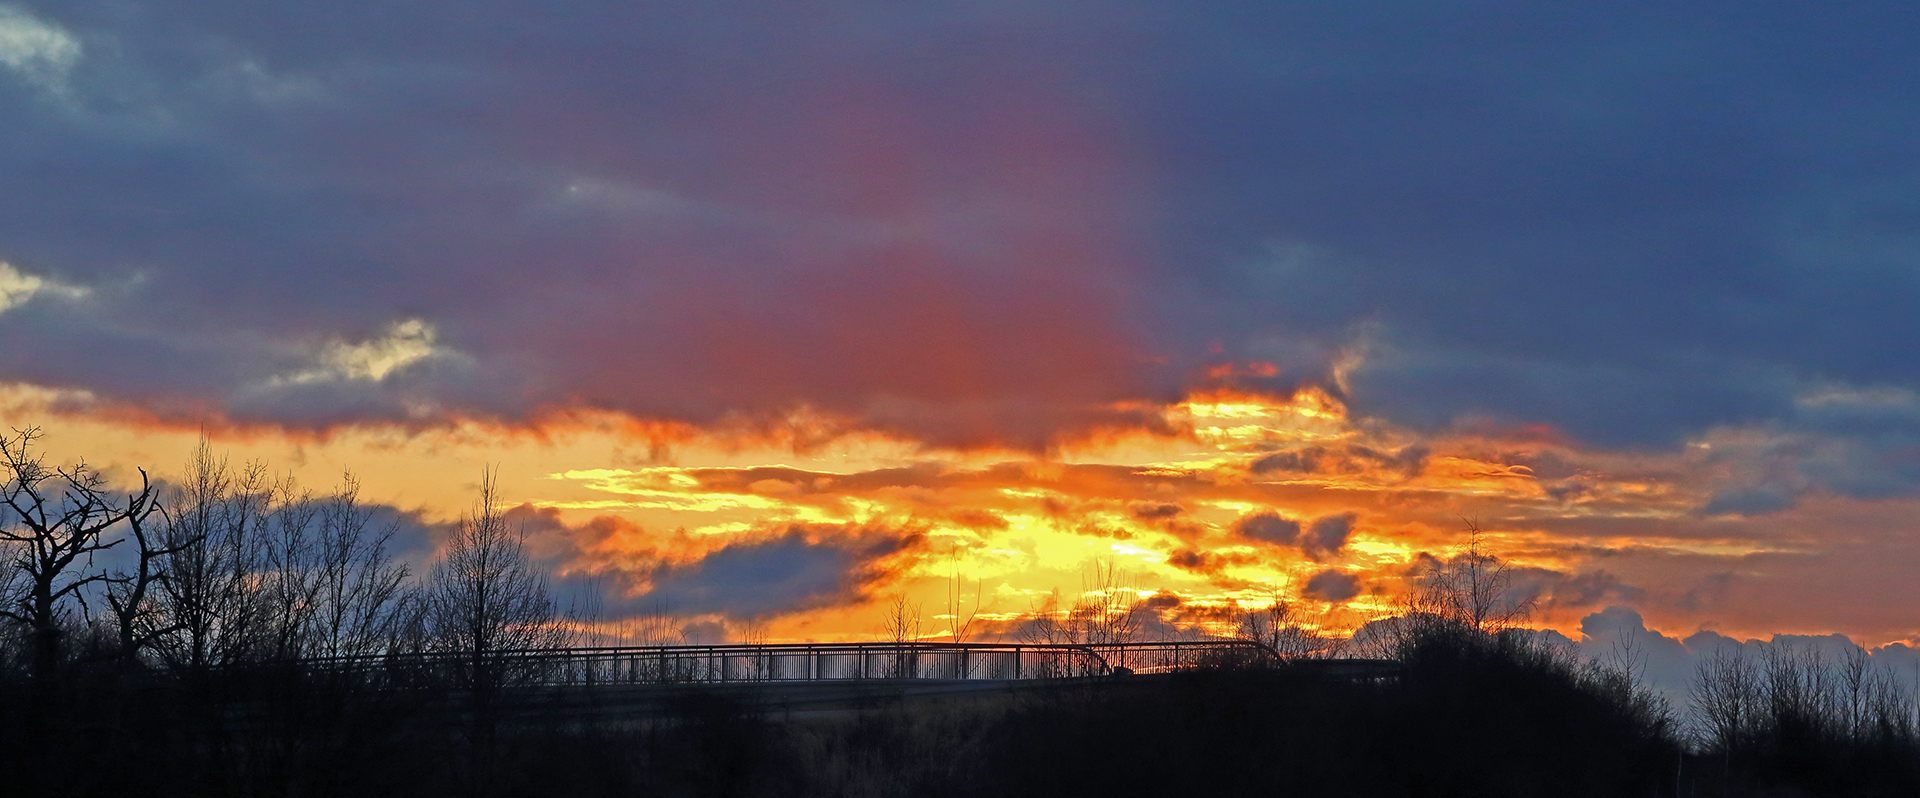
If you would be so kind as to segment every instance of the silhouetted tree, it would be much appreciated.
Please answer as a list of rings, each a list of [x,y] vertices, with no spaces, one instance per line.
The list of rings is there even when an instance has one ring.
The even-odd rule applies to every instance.
[[[148,502],[140,512],[127,515],[128,535],[137,548],[135,568],[131,573],[117,574],[107,579],[106,598],[111,610],[115,636],[113,657],[125,660],[135,660],[159,639],[180,629],[179,622],[166,614],[164,606],[155,599],[154,587],[165,584],[170,558],[185,548],[184,544],[167,544],[164,535],[166,514],[158,502]],[[161,529],[155,529],[147,522],[154,513],[159,513],[163,522]],[[143,471],[143,493],[147,487]]]
[[[440,561],[435,565],[423,595],[425,629],[432,649],[460,654],[464,662],[463,676],[476,691],[489,691],[511,675],[505,672],[504,652],[555,647],[564,643],[567,635],[549,592],[546,576],[526,551],[526,531],[511,528],[499,506],[494,472],[484,472],[478,501],[470,514],[461,518],[449,537]]]
[[[388,547],[398,527],[397,520],[373,529],[371,512],[359,500],[360,484],[350,471],[343,475],[341,487],[320,506],[319,539],[315,548],[316,610],[313,614],[312,654],[331,657],[375,653],[391,644],[406,598],[407,567],[394,562]]]
[[[883,621],[883,634],[886,639],[903,648],[896,651],[890,675],[895,678],[911,678],[918,674],[919,666],[917,652],[905,650],[903,645],[918,642],[921,632],[921,609],[918,603],[909,602],[905,594],[901,592],[889,606]]]
[[[63,617],[68,601],[82,599],[89,586],[110,581],[111,574],[87,569],[95,555],[123,542],[108,536],[108,530],[133,518],[143,521],[157,510],[155,492],[142,470],[142,490],[120,502],[108,491],[104,477],[82,462],[66,468],[48,467],[34,447],[42,433],[36,428],[16,429],[13,436],[0,435],[0,465],[6,469],[4,484],[0,484],[0,500],[10,512],[0,527],[0,542],[6,543],[11,567],[18,575],[19,596],[0,609],[0,615],[28,628],[31,641],[31,669],[36,677],[50,677],[62,660]]]
[[[162,656],[172,665],[197,673],[254,657],[266,613],[257,575],[264,566],[265,530],[272,491],[263,462],[248,463],[235,473],[223,458],[215,459],[209,442],[203,438],[192,453],[176,490],[164,533],[165,545],[173,550],[162,585],[165,608],[176,630],[158,641]]]
[[[1411,588],[1402,602],[1402,615],[1389,621],[1391,631],[1379,642],[1385,650],[1379,653],[1401,660],[1442,649],[1481,646],[1500,633],[1516,629],[1531,613],[1533,601],[1512,592],[1510,564],[1484,547],[1478,523],[1465,518],[1468,537],[1461,550],[1446,560],[1421,555],[1424,561],[1411,577]]]
[[[1135,592],[1128,583],[1128,576],[1109,560],[1096,560],[1082,573],[1082,594],[1068,614],[1066,628],[1069,642],[1092,645],[1112,645],[1136,642],[1141,624]],[[1126,667],[1126,656],[1123,650],[1109,658],[1109,666]]]
[[[309,655],[309,641],[318,609],[317,598],[321,586],[313,528],[319,509],[319,501],[309,492],[303,491],[290,476],[273,482],[266,515],[260,528],[264,533],[263,558],[254,580],[259,590],[258,600],[264,604],[264,621],[262,625],[264,656],[270,660],[289,660]]]
[[[1329,643],[1297,623],[1295,605],[1276,595],[1266,607],[1236,612],[1234,637],[1259,643],[1282,657],[1296,657],[1315,653],[1328,647]]]

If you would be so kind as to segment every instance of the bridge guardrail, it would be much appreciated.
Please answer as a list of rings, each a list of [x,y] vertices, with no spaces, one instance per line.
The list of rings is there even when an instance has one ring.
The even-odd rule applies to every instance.
[[[1243,665],[1280,660],[1270,648],[1244,639],[1101,644],[885,642],[747,644],[573,648],[484,652],[419,652],[308,659],[298,663],[316,671],[356,675],[389,685],[468,684],[572,686],[889,679],[1020,680],[1100,676],[1126,672],[1161,672],[1205,666]]]

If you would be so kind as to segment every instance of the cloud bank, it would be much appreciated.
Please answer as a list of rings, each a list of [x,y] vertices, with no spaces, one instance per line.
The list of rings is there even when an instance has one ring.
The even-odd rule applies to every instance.
[[[1753,9],[1734,22],[1702,9],[1230,4],[1213,15],[1155,2],[1097,15],[1055,3],[912,10],[856,2],[823,16],[762,2],[674,10],[578,0],[532,6],[340,3],[322,18],[291,4],[77,2],[0,5],[0,109],[17,122],[0,135],[0,253],[20,274],[89,291],[64,307],[33,301],[5,313],[0,379],[77,391],[188,423],[214,416],[291,428],[480,416],[520,423],[557,408],[586,407],[700,423],[811,408],[852,424],[952,446],[1032,446],[1152,420],[1125,407],[1169,400],[1219,362],[1260,362],[1234,379],[1286,393],[1304,382],[1339,390],[1361,413],[1429,429],[1475,418],[1543,424],[1604,444],[1671,445],[1731,426],[1832,440],[1846,462],[1786,465],[1808,483],[1843,490],[1910,491],[1912,477],[1859,466],[1913,438],[1919,371],[1887,342],[1914,337],[1909,172],[1873,166],[1911,160],[1912,29],[1868,5]],[[326,374],[345,347],[373,346],[410,323],[432,330],[439,357],[413,368]],[[1717,510],[1778,507],[1794,484],[1735,487]],[[1873,410],[1835,408],[1820,398],[1853,392],[1883,397]]]

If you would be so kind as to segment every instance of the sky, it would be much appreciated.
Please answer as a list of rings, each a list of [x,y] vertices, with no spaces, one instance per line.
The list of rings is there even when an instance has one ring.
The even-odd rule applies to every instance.
[[[1665,646],[1790,634],[1884,646],[1920,635],[1920,69],[1920,25],[1896,3],[1248,2],[783,2],[8,0],[0,3],[0,423],[43,428],[49,457],[175,477],[202,435],[234,463],[259,458],[321,490],[348,469],[407,526],[410,555],[424,560],[490,468],[556,586],[595,594],[607,619],[669,614],[693,631],[803,639],[873,638],[895,597],[919,604],[929,636],[972,616],[997,624],[1101,586],[1102,567],[1169,624],[1205,627],[1226,607],[1289,599],[1314,627],[1345,631],[1395,611],[1421,564],[1459,555],[1471,523],[1534,604],[1530,624],[1593,642],[1630,627]]]

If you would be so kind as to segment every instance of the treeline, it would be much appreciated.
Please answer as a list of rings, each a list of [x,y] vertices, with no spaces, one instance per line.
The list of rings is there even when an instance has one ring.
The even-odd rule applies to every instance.
[[[274,478],[265,462],[231,465],[204,442],[195,450],[180,481],[164,496],[143,470],[139,490],[117,493],[88,465],[50,466],[36,449],[40,432],[29,428],[0,438],[0,544],[7,555],[0,579],[0,661],[1,666],[44,680],[77,670],[129,668],[197,677],[250,664],[416,652],[490,652],[561,645],[569,634],[540,570],[498,508],[491,476],[486,475],[475,508],[455,525],[439,558],[425,574],[413,574],[391,551],[399,519],[382,519],[360,499],[360,485],[349,472],[335,489],[322,495],[301,488],[289,477]]]
[[[517,676],[509,651],[566,645],[572,635],[520,533],[503,518],[488,473],[473,509],[451,528],[435,562],[414,574],[393,552],[398,520],[360,501],[360,484],[349,474],[333,490],[318,494],[272,474],[264,463],[229,464],[202,442],[178,482],[162,488],[141,471],[137,489],[119,490],[86,463],[50,465],[39,449],[38,429],[0,435],[0,740],[0,780],[15,794],[54,796],[126,793],[195,795],[358,794],[382,790],[392,774],[409,772],[382,757],[410,758],[401,741],[447,765],[430,783],[479,784],[480,764],[497,754],[501,690]],[[394,690],[392,667],[381,670],[389,683],[374,684],[366,667],[332,667],[333,662],[410,656],[436,662]]]
[[[1916,702],[1916,673],[1901,674],[1873,662],[1865,649],[1853,648],[1836,657],[1812,647],[1775,643],[1756,652],[1732,645],[1709,652],[1696,666],[1690,697],[1695,745],[1704,756],[1703,769],[1710,782],[1716,771],[1723,788],[1754,790],[1783,784],[1824,795],[1920,795],[1920,702]]]

